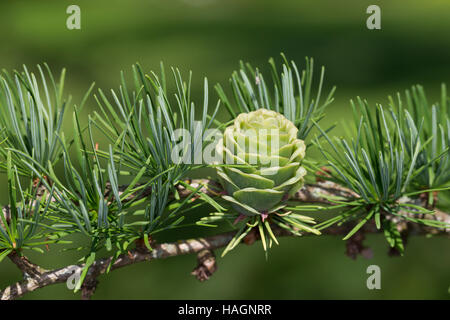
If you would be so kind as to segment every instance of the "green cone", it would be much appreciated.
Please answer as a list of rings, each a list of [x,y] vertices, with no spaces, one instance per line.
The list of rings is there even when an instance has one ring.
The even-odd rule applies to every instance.
[[[216,150],[223,154],[224,164],[244,165],[233,167],[218,167],[218,173],[219,179],[227,194],[224,199],[230,201],[236,211],[246,216],[265,215],[272,213],[284,207],[284,202],[302,187],[306,170],[301,166],[301,162],[305,155],[305,146],[304,141],[297,138],[298,130],[293,123],[279,113],[265,109],[260,109],[253,112],[240,114],[235,120],[233,125],[226,128],[223,138],[219,142]]]
[[[199,223],[209,225],[220,220],[228,220],[238,227],[238,231],[223,252],[222,256],[234,248],[252,231],[259,233],[263,247],[267,255],[267,250],[274,243],[278,244],[275,227],[279,230],[288,230],[293,234],[299,236],[306,232],[320,235],[320,231],[310,226],[315,224],[314,218],[294,212],[299,211],[305,211],[302,206],[292,205],[287,206],[289,198],[297,192],[303,185],[306,171],[301,164],[305,154],[305,144],[303,140],[297,138],[298,129],[294,124],[280,113],[265,109],[259,109],[255,111],[238,115],[233,124],[225,129],[223,137],[216,146],[216,150],[223,158],[224,166],[218,166],[216,171],[226,194],[221,197],[229,203],[234,210],[226,213],[221,212],[213,213],[208,217],[203,217]]]

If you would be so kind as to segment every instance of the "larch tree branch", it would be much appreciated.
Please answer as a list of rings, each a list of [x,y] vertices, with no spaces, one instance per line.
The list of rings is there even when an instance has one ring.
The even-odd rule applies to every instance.
[[[129,250],[127,254],[123,254],[113,261],[113,257],[100,259],[91,264],[81,290],[82,299],[89,299],[95,291],[98,277],[107,272],[109,266],[111,271],[137,263],[189,254],[199,254],[199,266],[192,272],[200,281],[206,280],[216,269],[214,256],[210,251],[225,247],[235,235],[234,231],[208,237],[186,240],[169,243],[154,244],[151,252],[144,246],[136,246],[134,250]],[[7,257],[24,273],[24,280],[16,283],[0,291],[0,299],[5,300],[17,299],[28,293],[47,286],[66,282],[75,274],[81,274],[85,264],[72,265],[53,270],[46,270],[30,262],[25,256],[13,252]],[[330,204],[328,196],[337,196],[353,199],[358,196],[348,189],[329,181],[319,181],[315,184],[308,184],[295,194],[292,200],[296,200],[307,203],[317,203],[326,205]],[[380,232],[373,223],[366,223],[355,236],[347,241],[347,253],[352,256],[356,253],[365,255],[363,251],[362,241],[365,233],[376,233]],[[450,236],[450,229],[436,228],[406,222],[398,225],[400,232],[406,231],[410,234],[422,235],[427,234]],[[217,195],[218,187],[216,182],[205,179],[189,180],[190,185],[195,188],[202,186],[200,191],[212,196]],[[343,224],[332,226],[323,230],[321,234],[332,235],[344,235],[350,231],[353,225]],[[434,214],[427,218],[450,223],[450,214],[436,209]],[[273,226],[273,232],[277,237],[294,236],[288,230]],[[252,232],[245,237],[243,242],[249,245],[260,239],[259,234]],[[177,186],[180,196],[186,197],[192,192],[183,186]],[[144,197],[150,193],[144,191],[139,197]],[[8,208],[3,208],[3,214],[10,212]],[[309,233],[302,233],[303,236]]]

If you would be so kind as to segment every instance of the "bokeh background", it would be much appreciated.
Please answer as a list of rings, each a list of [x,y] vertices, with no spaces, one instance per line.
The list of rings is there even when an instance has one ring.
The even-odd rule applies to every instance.
[[[316,65],[326,65],[326,87],[337,86],[336,101],[329,107],[327,121],[340,124],[334,134],[341,134],[348,120],[350,98],[361,96],[372,102],[386,103],[386,97],[417,83],[424,84],[430,99],[437,98],[441,82],[450,83],[450,4],[448,0],[371,1],[364,0],[346,1],[324,0],[311,1],[287,0],[155,0],[39,1],[3,0],[0,4],[0,67],[9,70],[48,62],[54,71],[67,67],[67,89],[78,102],[93,80],[104,90],[118,87],[120,70],[130,71],[133,63],[139,61],[147,71],[158,69],[161,59],[168,66],[178,66],[185,74],[190,70],[194,71],[193,95],[201,99],[203,77],[207,76],[211,86],[218,82],[227,85],[228,78],[241,59],[267,70],[267,59],[282,52],[302,66],[305,56],[314,57]],[[450,299],[450,244],[448,238],[409,238],[404,258],[387,257],[387,243],[381,235],[371,235],[366,242],[374,251],[374,258],[352,260],[344,255],[344,241],[332,236],[281,239],[281,245],[273,249],[267,262],[260,245],[241,246],[222,259],[218,259],[219,270],[208,282],[200,283],[188,273],[196,266],[196,256],[186,256],[132,266],[102,277],[94,299],[384,299]],[[55,245],[48,255],[31,254],[32,259],[46,267],[52,268],[74,263],[81,253],[62,252]],[[27,295],[25,299],[79,299],[63,284],[46,288]],[[373,3],[382,8],[382,29],[373,31],[366,28],[366,8]],[[366,268],[372,264],[380,265],[382,273],[382,289],[370,291],[366,287]],[[66,9],[71,3],[81,6],[82,30],[66,29]],[[10,262],[5,260],[0,266],[0,288],[19,280],[21,275]],[[6,203],[5,183],[0,183],[0,203]],[[92,98],[89,103],[90,109],[97,108]]]

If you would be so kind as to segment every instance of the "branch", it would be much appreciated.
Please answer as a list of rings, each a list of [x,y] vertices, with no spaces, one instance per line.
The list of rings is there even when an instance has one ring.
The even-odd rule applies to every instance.
[[[169,243],[156,244],[151,252],[139,246],[126,254],[120,255],[113,263],[110,269],[111,271],[140,262],[202,252],[206,250],[210,251],[225,247],[236,233],[233,231],[205,238],[193,239]],[[80,274],[85,264],[73,265],[50,271],[45,270],[33,264],[29,260],[14,253],[8,257],[25,273],[30,275],[22,281],[8,287],[0,292],[0,298],[6,300],[18,298],[29,292],[51,285],[65,282],[76,273]],[[327,181],[314,184],[306,185],[294,196],[294,200],[305,202],[330,204],[322,195],[342,196],[351,199],[356,196],[353,192],[334,183]],[[107,257],[96,261],[91,265],[82,288],[82,298],[87,299],[94,293],[98,277],[106,272],[113,258]],[[416,224],[405,223],[404,227],[409,233],[418,234],[450,234],[450,229],[442,229],[432,228]],[[190,181],[191,186],[198,187],[201,183],[204,187],[200,191],[213,195],[217,194],[217,183],[204,179]],[[323,234],[332,235],[345,235],[353,226],[345,224],[340,226],[333,226],[323,230]],[[432,218],[450,223],[450,215],[437,209]],[[361,233],[375,233],[380,232],[373,223],[368,223],[361,228]],[[290,231],[273,226],[273,232],[277,237],[292,236]],[[250,233],[243,243],[251,244],[260,239],[258,233]],[[191,192],[182,186],[177,186],[180,196],[188,196]]]
[[[230,232],[211,237],[188,240],[179,242],[159,244],[151,251],[144,252],[142,249],[129,250],[128,254],[124,254],[118,257],[111,267],[111,271],[136,263],[175,256],[200,252],[205,249],[212,250],[223,247],[232,239],[234,232]],[[5,300],[16,299],[31,291],[51,285],[66,282],[70,277],[76,273],[80,274],[85,264],[67,266],[63,268],[43,273],[37,277],[22,281],[8,287],[4,290],[0,292],[0,299]],[[105,273],[112,260],[112,256],[108,258],[100,259],[93,263],[88,272],[88,277],[93,278]]]
[[[11,252],[8,256],[13,263],[21,270],[25,278],[32,277],[38,277],[47,272],[48,271],[44,269],[28,260],[25,256],[21,255],[20,255],[15,251]]]

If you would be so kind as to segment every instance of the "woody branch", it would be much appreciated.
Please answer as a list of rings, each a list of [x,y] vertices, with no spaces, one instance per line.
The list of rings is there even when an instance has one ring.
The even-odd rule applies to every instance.
[[[156,244],[151,252],[144,247],[139,246],[125,254],[120,255],[111,267],[111,271],[137,263],[188,254],[200,253],[206,250],[210,251],[225,247],[234,236],[234,231],[204,238],[193,239],[169,243]],[[53,270],[46,270],[32,263],[23,255],[14,252],[9,255],[10,260],[24,273],[24,280],[16,283],[0,291],[0,299],[5,300],[17,299],[28,293],[47,286],[65,282],[75,273],[80,273],[85,264],[73,265]],[[325,196],[338,196],[348,198],[357,197],[354,193],[347,189],[330,181],[321,181],[314,184],[305,185],[300,191],[296,193],[293,199],[307,203],[331,204]],[[111,262],[112,257],[97,260],[91,265],[82,288],[82,298],[88,299],[94,292],[97,281],[97,277],[105,273]],[[398,226],[404,231],[408,231],[408,234],[416,234],[421,235],[433,233],[448,236],[450,235],[450,229],[438,229],[416,224],[406,223]],[[196,188],[202,185],[200,191],[212,195],[216,194],[214,190],[218,185],[213,181],[205,179],[190,180],[190,185]],[[339,226],[333,226],[323,230],[322,234],[333,235],[345,235],[352,227],[344,224]],[[450,214],[436,209],[435,214],[427,218],[450,222]],[[376,233],[380,231],[371,223],[366,223],[359,233]],[[289,231],[274,226],[273,230],[276,236],[293,236]],[[251,244],[259,239],[259,235],[251,234],[244,239],[244,243]],[[181,196],[186,197],[192,192],[179,185],[178,190]],[[8,208],[2,208],[5,215],[9,212]],[[141,196],[145,196],[144,192]]]

